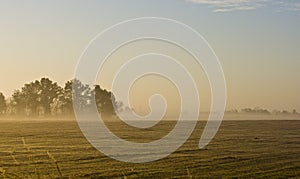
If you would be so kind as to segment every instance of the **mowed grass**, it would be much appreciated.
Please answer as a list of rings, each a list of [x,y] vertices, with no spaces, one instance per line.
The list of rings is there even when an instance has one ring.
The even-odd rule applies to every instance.
[[[192,135],[186,143],[174,153],[163,159],[154,162],[141,164],[134,164],[117,161],[110,158],[95,149],[83,136],[75,121],[22,121],[6,120],[0,122],[0,178],[115,178],[175,178],[232,177],[265,177],[300,178],[300,120],[282,121],[223,121],[219,131],[212,142],[203,150],[198,149],[198,144],[205,122],[199,122]],[[108,125],[115,133],[126,139],[141,141],[149,141],[164,136],[174,126],[174,122],[169,121],[160,123],[156,128],[145,130],[131,130],[117,123],[112,123]]]

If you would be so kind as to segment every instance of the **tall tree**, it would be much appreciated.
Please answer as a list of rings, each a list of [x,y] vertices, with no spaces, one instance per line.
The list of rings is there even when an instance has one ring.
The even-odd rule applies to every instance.
[[[21,97],[23,97],[25,102],[25,108],[27,115],[38,115],[39,113],[39,107],[38,109],[40,102],[40,96],[41,92],[40,87],[40,82],[36,80],[35,82],[32,82],[28,84],[25,84],[23,88],[22,89],[21,94],[22,92]]]
[[[78,79],[74,79],[70,81],[69,81],[65,84],[64,91],[64,100],[65,100],[64,104],[65,108],[72,111],[73,113],[73,111],[74,106],[76,110],[87,110],[90,106],[92,102],[92,91],[89,85],[84,84],[80,81]]]
[[[99,85],[96,85],[94,89],[91,89],[89,85],[84,84],[80,81],[78,79],[74,79],[66,82],[64,88],[62,88],[56,83],[47,78],[43,78],[39,81],[37,80],[24,85],[21,90],[15,90],[10,101],[11,113],[31,115],[40,115],[43,110],[45,115],[54,114],[73,114],[74,109],[84,111],[88,111],[92,105],[96,105],[101,115],[115,115],[115,110],[114,106],[117,108],[121,106],[122,103],[118,103],[115,99],[114,95],[110,92],[101,88]]]
[[[15,112],[19,114],[24,114],[24,112],[28,115],[39,115],[41,111],[42,108],[43,110],[45,115],[49,115],[51,112],[51,105],[54,101],[54,99],[58,97],[62,92],[62,89],[58,85],[47,78],[43,78],[39,81],[37,80],[24,85],[21,90],[17,90],[13,93],[12,98],[12,105],[15,109]]]
[[[98,85],[95,85],[94,91],[95,95],[95,99],[98,110],[101,115],[112,116],[110,115],[115,115],[115,110],[114,106],[117,107],[117,103],[113,94],[104,89],[100,89],[102,88]]]
[[[57,83],[55,83],[49,79],[47,78],[42,78],[40,81],[39,87],[40,93],[40,104],[43,108],[46,115],[49,115],[51,112],[51,105],[57,97],[61,94],[62,94],[62,90],[61,87],[58,86]]]
[[[19,114],[21,115],[25,113],[26,104],[24,94],[19,90],[15,90],[12,95],[11,101],[10,103],[12,104],[10,104],[12,108],[12,113],[15,114]]]
[[[73,112],[72,94],[72,88],[73,80],[69,81],[68,80],[65,84],[65,86],[63,90],[63,94],[62,98],[59,99],[62,100],[62,109],[63,107],[62,111],[67,114],[72,114]]]
[[[7,107],[5,97],[3,94],[3,93],[0,92],[0,115],[4,114],[6,110]]]

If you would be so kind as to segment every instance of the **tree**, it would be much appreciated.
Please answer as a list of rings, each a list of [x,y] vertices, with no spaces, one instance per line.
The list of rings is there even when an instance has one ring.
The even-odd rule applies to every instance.
[[[281,114],[288,114],[290,113],[286,110],[282,110]]]
[[[6,110],[7,107],[5,97],[3,94],[3,93],[0,92],[0,115],[4,114]]]
[[[50,79],[46,78],[42,78],[40,81],[39,87],[40,93],[39,95],[40,105],[43,107],[44,111],[45,114],[48,115],[51,113],[51,105],[54,101],[54,99],[58,99],[57,98],[61,93],[62,95],[62,91],[61,87],[58,86],[57,83],[52,82]]]
[[[293,109],[293,113],[292,111],[293,114],[298,114],[296,110],[297,109]]]
[[[54,101],[54,99],[58,97],[62,92],[62,89],[58,85],[47,78],[43,78],[39,81],[37,80],[24,85],[21,90],[17,90],[13,92],[12,99],[12,105],[15,109],[15,113],[19,114],[34,115],[32,116],[38,115],[43,111],[45,115],[49,115],[51,112],[51,105]]]
[[[115,99],[114,95],[106,90],[102,89],[101,88],[99,85],[95,85],[94,91],[96,104],[98,110],[101,115],[112,116],[110,115],[115,115],[115,106],[117,109],[118,104]]]
[[[87,85],[83,84],[82,82],[77,79],[73,79],[73,80],[67,82],[65,85],[63,95],[64,93],[64,108],[68,110],[73,112],[73,111],[74,106],[76,110],[86,110],[90,107],[92,100],[92,92],[91,88]]]
[[[32,82],[28,84],[25,84],[21,91],[25,101],[25,106],[26,114],[29,115],[37,115],[39,114],[39,110],[40,96],[41,91],[40,90],[40,85],[39,81],[35,80],[37,81]]]
[[[89,85],[84,84],[80,81],[78,79],[74,79],[66,82],[64,88],[62,88],[56,83],[47,78],[41,78],[41,80],[32,82],[26,84],[19,90],[15,90],[10,100],[10,105],[9,103],[11,113],[23,115],[29,115],[33,116],[42,114],[47,115],[70,114],[74,114],[74,109],[82,111],[89,111],[93,104],[97,106],[99,112],[103,115],[115,115],[115,108],[117,109],[122,106],[122,102],[117,102],[113,94],[107,90],[101,89],[99,85],[96,85],[94,89],[91,89]]]
[[[267,109],[263,109],[259,107],[255,107],[254,109],[249,108],[245,108],[241,110],[241,112],[246,113],[251,113],[256,114],[254,113],[267,114],[271,114]]]
[[[15,90],[12,96],[11,103],[13,104],[11,104],[14,109],[13,108],[14,113],[19,114],[34,115],[38,112],[39,100],[39,82],[37,81],[24,85],[21,90]]]
[[[24,94],[19,90],[15,90],[12,95],[11,101],[12,113],[17,114],[24,114],[25,112],[26,104]]]
[[[35,82],[32,82],[24,85],[21,90],[15,90],[12,96],[12,100],[11,101],[13,109],[14,107],[14,112],[17,114],[36,115],[38,112],[39,103],[40,99],[40,85],[39,81],[36,80]]]
[[[65,84],[64,88],[63,89],[63,95],[57,100],[60,100],[62,103],[62,112],[66,114],[71,114],[73,113],[72,92],[72,88],[73,80],[69,81],[68,80]]]

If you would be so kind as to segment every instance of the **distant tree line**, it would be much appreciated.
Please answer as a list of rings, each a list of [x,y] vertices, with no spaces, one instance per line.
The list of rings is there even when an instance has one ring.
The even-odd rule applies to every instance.
[[[294,109],[290,112],[286,110],[275,110],[269,111],[269,110],[258,107],[254,107],[256,108],[244,108],[240,110],[234,109],[226,111],[228,113],[236,113],[253,114],[300,114]]]
[[[95,105],[102,116],[103,115],[110,116],[115,115],[115,108],[121,108],[122,103],[116,101],[114,95],[110,92],[102,88],[98,85],[91,87],[88,85],[83,84],[83,83],[76,79],[68,81],[65,83],[64,87],[59,86],[56,82],[54,82],[48,78],[40,78],[42,79],[25,84],[20,90],[15,90],[10,98],[5,99],[4,95],[0,92],[0,115],[34,116],[64,115],[70,115],[74,114],[74,107],[79,110],[88,109],[90,106]]]

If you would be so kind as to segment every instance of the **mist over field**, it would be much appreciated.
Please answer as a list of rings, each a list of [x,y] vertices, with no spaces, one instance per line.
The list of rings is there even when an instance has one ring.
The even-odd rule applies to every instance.
[[[111,100],[110,92],[97,88],[90,93],[94,96],[93,100],[87,95],[80,93],[81,104],[74,102],[76,98],[67,99],[68,87],[56,94],[57,98],[53,98],[57,105],[50,101],[49,105],[42,100],[50,93],[43,93],[46,88],[36,85],[36,91],[42,90],[34,95],[33,91],[29,91],[29,97],[38,103],[30,108],[33,103],[26,100],[26,86],[18,93],[24,94],[12,98],[7,108],[0,117],[0,173],[2,178],[167,178],[179,178],[236,177],[240,178],[267,177],[279,177],[287,178],[300,176],[300,135],[300,114],[295,110],[290,112],[283,110],[270,111],[262,108],[246,108],[239,110],[230,110],[225,113],[223,120],[216,135],[205,148],[199,148],[198,144],[209,116],[210,112],[200,112],[199,118],[184,118],[180,125],[188,126],[196,120],[196,126],[185,143],[165,158],[145,163],[135,164],[116,160],[111,157],[120,157],[124,160],[143,160],[149,156],[164,155],[163,151],[156,153],[148,153],[147,149],[137,151],[128,151],[121,153],[116,150],[108,155],[96,149],[102,143],[91,143],[95,140],[103,138],[112,150],[120,147],[114,140],[102,137],[103,131],[90,131],[102,120],[112,134],[125,141],[141,144],[155,142],[167,136],[178,125],[178,118],[175,114],[166,116],[160,120],[154,117],[141,121],[134,121],[146,124],[153,124],[152,120],[159,120],[155,125],[144,129],[131,126],[120,119],[112,104],[117,102]],[[85,110],[85,119],[78,119],[73,110],[78,108]],[[97,109],[99,119],[90,114],[90,99]],[[81,126],[86,126],[90,133],[89,138]],[[125,109],[118,112],[127,114],[133,110]],[[186,127],[176,133],[186,133]],[[49,113],[45,113],[46,106],[50,106]],[[79,85],[85,89],[89,89],[83,85]],[[212,116],[220,114],[212,112]],[[83,103],[85,108],[80,108]],[[125,108],[120,105],[119,109]]]
[[[300,178],[300,70],[300,2],[295,0],[169,0],[158,1],[144,0],[58,1],[42,0],[0,0],[0,179],[70,179],[85,178],[89,179],[108,178],[125,179],[152,178]]]
[[[215,177],[225,176],[230,177],[273,177],[280,176],[284,178],[299,176],[300,156],[300,141],[299,134],[300,124],[299,120],[249,120],[223,121],[219,131],[212,142],[204,149],[199,149],[197,144],[205,123],[200,121],[187,142],[174,153],[163,159],[153,162],[142,164],[132,164],[117,161],[106,156],[94,148],[83,136],[74,119],[70,120],[23,120],[19,121],[9,120],[0,120],[0,165],[3,178],[18,177],[29,177],[36,178],[40,177],[53,178],[67,177],[76,178],[80,177],[87,178],[96,178],[100,177],[109,178],[154,178],[160,178]],[[112,122],[106,124],[115,134],[124,139],[136,142],[148,142],[162,138],[176,124],[171,121],[166,121],[154,128],[139,130]]]

